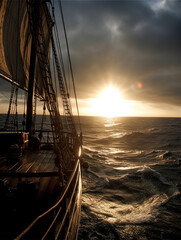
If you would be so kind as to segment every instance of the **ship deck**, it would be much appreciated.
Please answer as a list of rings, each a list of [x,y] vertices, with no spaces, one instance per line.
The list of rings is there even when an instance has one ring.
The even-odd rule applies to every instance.
[[[58,169],[55,165],[55,153],[51,150],[44,150],[34,151],[26,150],[23,154],[23,155],[19,161],[13,161],[7,160],[6,156],[1,155],[0,158],[0,174],[4,174],[4,176],[6,172],[8,176],[11,173],[17,173],[18,176],[18,173],[23,175],[23,173],[29,173],[29,176],[31,176],[30,172],[31,173],[40,173],[40,176],[43,172],[48,175],[48,173],[57,172]]]
[[[19,161],[9,160],[4,156],[0,155],[0,180],[2,181],[12,189],[17,189],[18,184],[22,183],[23,184],[32,184],[37,185],[38,191],[37,193],[38,199],[44,198],[47,196],[52,196],[52,200],[53,199],[57,198],[57,194],[54,194],[56,188],[60,189],[59,180],[59,174],[58,169],[55,165],[55,154],[53,150],[41,150],[35,151],[25,150],[22,157]]]
[[[49,237],[46,239],[54,239],[55,235],[62,236],[61,239],[66,239],[65,235],[76,233],[77,226],[79,222],[80,208],[81,180],[80,165],[79,161],[77,161],[72,170],[68,172],[66,186],[61,186],[58,169],[55,165],[55,158],[56,156],[53,150],[41,150],[35,151],[25,150],[20,160],[15,162],[16,161],[7,160],[6,156],[0,155],[0,210],[3,221],[1,235],[2,239],[13,239],[25,230],[38,216],[43,215],[43,217],[26,233],[26,239],[41,239],[45,232]],[[49,229],[51,223],[53,227]],[[53,209],[50,211],[46,211],[49,209]],[[59,204],[56,203],[59,199]],[[73,240],[73,237],[68,238]]]

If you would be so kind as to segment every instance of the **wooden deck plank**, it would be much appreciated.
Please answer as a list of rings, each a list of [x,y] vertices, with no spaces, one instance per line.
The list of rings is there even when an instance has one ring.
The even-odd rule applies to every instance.
[[[42,164],[40,165],[38,170],[42,172],[45,171],[50,171],[50,168],[52,172],[53,170],[53,166],[54,168],[55,162],[54,164],[55,155],[53,151],[48,151],[48,158],[46,155],[46,164]]]
[[[44,165],[46,163],[46,159],[47,155],[46,151],[41,151],[37,157],[35,157],[35,161],[36,163],[31,170],[31,172],[41,172],[39,170],[41,165]]]
[[[2,160],[2,164],[0,164],[0,171],[3,172],[19,172],[23,173],[30,172],[49,172],[54,171],[55,167],[54,158],[55,160],[55,154],[53,151],[49,150],[41,150],[39,151],[26,151],[24,155],[22,156],[21,160],[15,163],[12,160],[12,163],[3,158]]]
[[[16,170],[19,165],[20,165],[20,161],[17,162],[13,165],[10,167],[9,166],[9,171],[11,171]]]

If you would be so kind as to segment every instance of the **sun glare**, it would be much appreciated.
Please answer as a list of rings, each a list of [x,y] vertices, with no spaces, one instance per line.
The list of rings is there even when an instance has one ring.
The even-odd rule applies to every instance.
[[[129,104],[122,98],[121,93],[118,89],[112,86],[109,86],[109,87],[103,90],[98,97],[98,98],[95,99],[93,103],[93,109],[96,115],[100,116],[111,117],[124,116],[128,114],[129,110]]]

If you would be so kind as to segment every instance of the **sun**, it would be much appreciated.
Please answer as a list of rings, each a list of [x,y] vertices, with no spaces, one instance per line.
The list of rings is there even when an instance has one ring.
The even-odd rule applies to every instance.
[[[123,116],[127,114],[129,110],[129,107],[127,101],[125,101],[122,97],[121,93],[116,87],[110,86],[106,88],[105,88],[93,102],[93,109],[96,115],[101,116],[108,117],[113,118],[111,117]]]

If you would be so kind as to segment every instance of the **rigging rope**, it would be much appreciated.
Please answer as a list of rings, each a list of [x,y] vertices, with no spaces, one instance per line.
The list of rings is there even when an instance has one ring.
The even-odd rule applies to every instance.
[[[41,124],[40,132],[38,136],[40,140],[41,141],[43,134],[42,135],[43,129],[43,128],[45,116],[46,106],[44,101],[43,110],[43,112]]]
[[[12,84],[12,86],[9,105],[8,111],[5,122],[4,126],[4,130],[9,130],[7,129],[14,130],[18,131],[18,88],[14,87],[16,86]]]
[[[45,7],[46,14],[48,26],[49,33],[51,37],[51,42],[53,54],[55,59],[57,75],[58,76],[60,93],[61,93],[62,101],[66,117],[67,123],[68,123],[67,126],[68,130],[72,130],[71,131],[76,137],[77,133],[75,126],[74,120],[72,116],[71,107],[69,103],[69,99],[67,95],[67,90],[66,92],[65,84],[63,80],[63,77],[60,65],[59,60],[56,49],[56,47],[52,32],[52,19],[50,13],[48,12],[48,8]]]
[[[25,110],[26,102],[26,92],[24,92],[24,105],[23,118],[22,124],[23,128],[23,132],[25,130],[26,118]]]
[[[32,132],[34,135],[35,131],[36,119],[36,114],[37,102],[37,98],[35,94],[34,96],[33,111],[33,120],[32,122],[33,126]],[[35,82],[35,93],[37,90],[37,85]]]
[[[68,91],[66,77],[64,64],[62,52],[60,43],[59,38],[57,26],[56,20],[54,20],[55,22],[55,26],[54,30],[55,34],[55,39],[57,43],[58,54],[60,59],[59,60],[59,61],[61,64],[62,71],[65,84],[66,90],[67,90],[67,94],[69,94]]]
[[[18,109],[17,111],[18,103],[18,90],[17,86],[16,89],[14,84],[12,84],[11,89],[11,93],[9,102],[9,106],[5,122],[4,126],[4,130],[7,130],[9,126],[10,117],[12,114],[12,118],[14,129],[18,131]],[[17,31],[16,48],[16,80],[18,77],[17,73],[18,71],[18,59],[19,41],[19,26],[20,8],[20,0],[18,0],[17,13],[18,18],[17,19]],[[14,98],[14,93],[15,95],[15,101]]]
[[[72,115],[72,111],[70,99],[70,94],[67,82],[67,80],[66,76],[64,63],[63,56],[61,48],[61,46],[59,38],[58,30],[57,26],[56,19],[54,19],[55,26],[54,28],[54,32],[56,44],[58,52],[59,61],[61,66],[62,74],[62,78],[65,84],[65,87],[67,96],[67,100],[69,104],[70,108],[71,115]]]
[[[74,78],[72,65],[71,60],[69,48],[68,40],[66,31],[64,17],[62,7],[61,0],[59,0],[58,3],[59,3],[59,7],[62,21],[64,32],[66,44],[68,56],[70,68],[71,75],[73,86],[74,93],[76,105],[78,117],[80,131],[82,132],[82,130],[80,122],[80,118],[78,105],[77,96],[75,88],[75,83]]]
[[[6,120],[4,126],[4,130],[6,130],[8,128],[10,115],[11,111],[12,104],[14,92],[15,90],[15,85],[12,84],[11,87],[11,92],[9,105],[8,112],[6,118]]]
[[[57,147],[59,156],[62,163],[65,169],[68,168],[71,163],[70,159],[72,159],[73,152],[70,152],[70,150],[67,146],[66,142],[66,137],[62,130],[63,130],[62,120],[60,117],[57,100],[52,80],[52,77],[50,68],[50,64],[47,52],[47,48],[45,45],[45,34],[42,23],[43,21],[41,14],[37,16],[38,9],[36,4],[41,3],[34,0],[32,6],[32,1],[27,0],[27,5],[30,27],[30,29],[34,37],[35,48],[37,56],[38,63],[40,68],[41,76],[45,93],[46,106],[50,114],[51,125],[53,134],[54,146]],[[52,41],[51,29],[53,22],[49,17],[49,13],[46,2],[43,1],[41,7],[41,11],[44,11],[46,17],[49,33]],[[72,135],[72,139],[74,140],[75,136]],[[64,94],[64,85],[62,91]],[[67,154],[69,155],[67,158]],[[36,18],[36,23],[35,21]],[[65,103],[66,105],[66,100]]]
[[[18,133],[18,113],[17,109],[18,105],[18,88],[16,88],[15,93],[15,126],[17,130]]]
[[[17,21],[18,19],[17,23],[18,21],[17,26],[17,43],[16,50],[17,48],[16,55],[16,80],[18,77],[18,58],[19,42],[19,33],[20,17],[20,0],[18,0],[18,7],[17,11],[18,13],[18,17]],[[16,113],[15,113],[16,115],[15,122],[17,130],[18,132],[18,109],[17,111],[18,103],[18,89],[16,86],[15,95],[16,96],[15,103]]]

